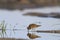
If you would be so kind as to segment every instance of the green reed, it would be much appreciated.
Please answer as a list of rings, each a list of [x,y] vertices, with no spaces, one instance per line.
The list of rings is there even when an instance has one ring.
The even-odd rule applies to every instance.
[[[6,34],[6,30],[7,24],[6,25],[5,20],[3,20],[0,24],[0,35],[3,36]]]

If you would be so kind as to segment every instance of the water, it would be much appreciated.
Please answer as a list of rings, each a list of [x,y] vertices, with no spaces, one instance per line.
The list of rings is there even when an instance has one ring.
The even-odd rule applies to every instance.
[[[43,12],[47,13],[54,12],[60,12],[60,7],[44,7],[46,8],[33,9],[28,9],[27,11],[27,9],[23,11],[17,10],[9,11],[11,10],[4,10],[0,9],[0,23],[4,20],[5,20],[5,24],[7,24],[7,25],[6,29],[10,29],[5,31],[7,32],[4,32],[4,36],[2,33],[2,30],[0,30],[0,37],[3,38],[1,37],[10,38],[18,38],[16,39],[20,38],[27,39],[32,39],[28,37],[30,36],[26,35],[28,34],[27,28],[29,24],[33,23],[43,25],[40,27],[35,29],[34,31],[37,30],[60,30],[60,19],[56,18],[58,19],[54,18],[48,18],[50,17],[46,18],[41,17],[27,16],[23,16],[22,14],[29,12]],[[33,35],[34,33],[34,36],[41,36],[38,38],[32,40],[60,40],[60,34],[56,33],[41,33],[33,32],[29,32],[29,34]],[[12,30],[14,29],[20,29],[18,30]]]

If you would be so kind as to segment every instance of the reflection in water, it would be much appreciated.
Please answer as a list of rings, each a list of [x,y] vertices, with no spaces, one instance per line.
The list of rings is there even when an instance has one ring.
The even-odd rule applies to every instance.
[[[28,33],[27,36],[31,39],[41,38],[40,37],[40,36],[34,34]]]
[[[6,28],[7,27],[7,25],[4,20],[0,23],[0,37],[5,38],[6,36],[9,36],[10,38],[9,33],[6,31],[9,30],[9,32],[11,31],[11,34],[12,36],[18,35],[18,36],[22,35],[22,34],[19,35],[18,33],[21,31],[20,29],[15,29],[16,26],[14,25],[12,29],[8,29]],[[43,33],[60,33],[60,30],[47,30],[47,31],[43,31],[43,30],[36,30],[37,33],[42,33],[43,32]],[[35,33],[33,34],[33,32],[35,32],[35,31],[31,31],[32,33],[29,33],[26,36],[28,36],[30,39],[35,40],[36,38],[41,38],[41,36],[36,35]],[[29,27],[31,26],[31,29],[35,27],[38,26],[38,27],[42,25],[36,25],[36,24],[33,24],[33,25],[30,24]],[[25,40],[25,38],[26,38],[26,40],[28,40],[28,38],[25,37],[25,38],[21,38],[19,37],[20,39],[19,40],[22,39],[22,40]],[[17,34],[14,34],[14,31],[16,31]],[[17,32],[18,30],[19,32]],[[23,30],[22,32],[24,32]],[[25,34],[25,33],[22,33]],[[23,37],[24,37],[25,35]],[[16,37],[17,38],[17,36]],[[17,25],[17,24],[16,25]],[[11,26],[11,25],[10,25]],[[25,31],[26,32],[26,31]],[[13,34],[12,33],[13,33]],[[21,37],[22,37],[22,36]],[[15,38],[15,37],[14,37]]]
[[[7,25],[5,22],[5,20],[3,20],[0,24],[0,37],[4,38],[4,36],[7,36],[7,32],[6,34],[7,30],[12,30],[10,29],[6,29]],[[18,30],[19,29],[14,29],[13,27],[12,31],[14,32],[14,30]]]

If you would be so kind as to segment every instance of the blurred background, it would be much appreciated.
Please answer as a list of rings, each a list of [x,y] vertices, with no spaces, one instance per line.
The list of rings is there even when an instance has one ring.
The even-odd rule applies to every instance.
[[[0,0],[0,8],[5,9],[19,9],[32,8],[37,8],[49,6],[59,6],[60,4],[60,0]]]
[[[0,0],[0,40],[60,40],[60,0]],[[37,27],[34,29],[29,30],[29,31],[28,33],[27,26],[28,28],[30,24],[33,24],[42,25],[40,26],[37,28]]]

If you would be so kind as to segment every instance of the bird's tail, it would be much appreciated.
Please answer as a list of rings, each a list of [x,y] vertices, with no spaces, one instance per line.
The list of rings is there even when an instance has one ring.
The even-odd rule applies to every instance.
[[[42,25],[37,25],[37,27],[38,27]]]

